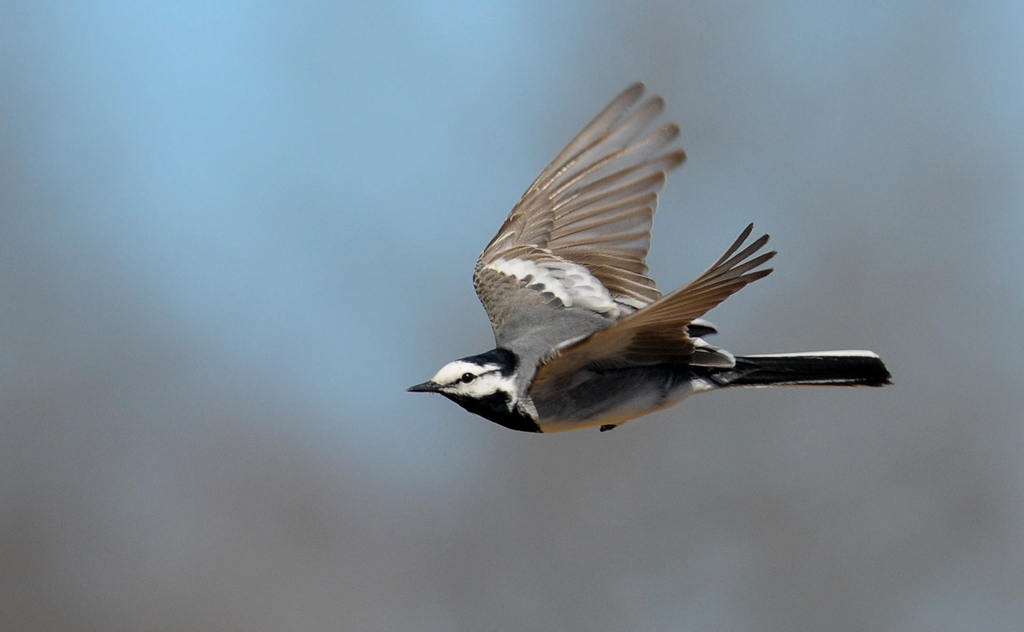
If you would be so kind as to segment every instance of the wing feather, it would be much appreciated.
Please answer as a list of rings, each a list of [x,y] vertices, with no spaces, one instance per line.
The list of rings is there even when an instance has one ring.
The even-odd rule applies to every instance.
[[[765,234],[737,253],[753,229],[752,223],[716,262],[690,283],[641,309],[580,340],[570,342],[557,349],[539,367],[533,386],[568,380],[583,368],[607,368],[616,366],[654,364],[675,361],[711,362],[718,363],[728,360],[712,348],[687,336],[686,326],[746,285],[771,273],[772,269],[756,269],[775,256],[774,251],[751,257],[769,241]],[[694,360],[700,354],[713,357]]]
[[[596,142],[642,97],[645,89],[643,83],[637,82],[628,87],[608,104],[597,116],[580,131],[577,135],[551,162],[539,175],[529,188],[527,193],[552,179],[560,172],[568,168],[572,163],[571,159],[582,151]]]
[[[492,279],[497,266],[504,271],[528,269],[506,264],[517,253],[528,252],[537,265],[559,270],[580,266],[608,293],[616,308],[600,312],[612,321],[662,297],[647,273],[645,260],[650,247],[650,234],[659,191],[664,187],[666,172],[682,164],[685,152],[665,149],[679,136],[679,126],[669,123],[644,136],[645,131],[665,107],[662,98],[655,96],[639,104],[645,88],[636,82],[615,98],[565,147],[528,188],[478,260],[473,281],[497,335],[505,318],[495,318],[499,314],[509,314],[512,307],[494,301],[534,303],[533,299],[509,291],[505,282],[500,292],[490,292],[482,277]],[[517,279],[523,292],[537,291],[535,277]],[[595,290],[589,281],[575,287]],[[558,282],[547,277],[550,285]]]

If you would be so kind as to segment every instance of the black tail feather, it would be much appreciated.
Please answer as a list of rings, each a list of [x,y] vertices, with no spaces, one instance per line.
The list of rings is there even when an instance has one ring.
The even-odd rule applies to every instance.
[[[866,351],[827,351],[810,353],[738,356],[734,367],[715,374],[710,378],[721,387],[757,387],[791,385],[876,386],[891,385],[891,375],[882,361],[876,354]]]

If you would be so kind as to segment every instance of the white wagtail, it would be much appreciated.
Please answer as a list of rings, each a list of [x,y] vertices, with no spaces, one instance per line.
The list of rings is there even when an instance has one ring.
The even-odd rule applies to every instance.
[[[598,425],[603,432],[639,416],[672,406],[692,394],[721,388],[801,385],[882,386],[890,383],[890,374],[879,357],[867,350],[736,356],[701,339],[717,329],[700,317],[747,284],[768,275],[773,269],[759,267],[776,255],[774,251],[755,255],[768,241],[768,234],[743,247],[753,228],[751,223],[719,259],[691,283],[663,297],[647,274],[646,258],[658,193],[665,183],[666,173],[683,163],[686,154],[680,149],[665,150],[680,132],[671,122],[642,137],[644,131],[665,106],[661,97],[651,97],[630,112],[643,94],[644,86],[637,82],[618,96],[571,141],[529,187],[477,261],[473,284],[493,326],[496,349],[448,363],[430,381],[408,388],[411,392],[438,392],[469,411],[513,430],[548,433]]]

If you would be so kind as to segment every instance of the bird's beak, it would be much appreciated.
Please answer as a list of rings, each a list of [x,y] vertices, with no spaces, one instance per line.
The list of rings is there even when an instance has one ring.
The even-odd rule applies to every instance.
[[[423,383],[412,386],[407,389],[407,392],[439,392],[440,386],[432,381],[428,381]]]

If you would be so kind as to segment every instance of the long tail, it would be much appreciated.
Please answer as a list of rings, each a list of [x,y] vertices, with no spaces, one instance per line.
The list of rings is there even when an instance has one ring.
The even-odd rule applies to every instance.
[[[735,367],[711,375],[710,379],[720,387],[760,387],[792,385],[871,386],[883,386],[891,384],[891,375],[878,355],[870,351],[846,350],[802,353],[737,356]]]

